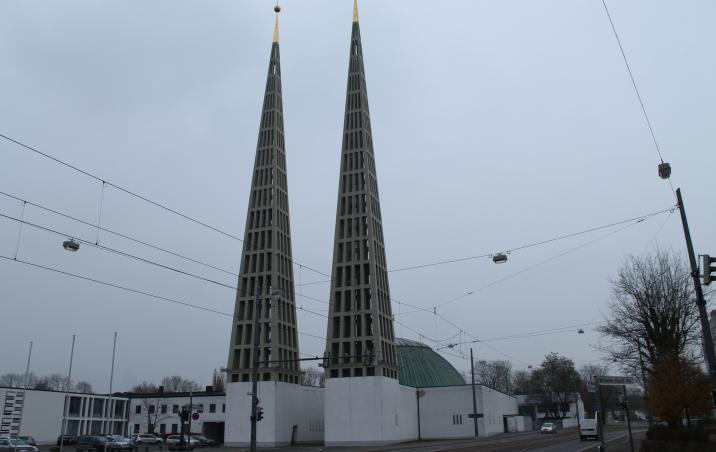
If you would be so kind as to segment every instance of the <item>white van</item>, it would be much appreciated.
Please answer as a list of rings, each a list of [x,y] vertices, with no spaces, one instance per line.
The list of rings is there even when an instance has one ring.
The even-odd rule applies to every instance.
[[[590,438],[599,439],[598,427],[596,418],[591,419],[580,419],[580,440],[584,440]]]

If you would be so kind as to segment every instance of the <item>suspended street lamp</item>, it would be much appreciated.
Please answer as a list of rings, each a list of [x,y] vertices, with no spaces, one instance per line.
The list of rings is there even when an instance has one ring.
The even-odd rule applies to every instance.
[[[659,176],[663,179],[669,179],[671,174],[671,167],[669,163],[665,162],[662,161],[662,163],[658,165],[658,172]]]
[[[71,239],[63,242],[63,248],[68,251],[73,252],[74,252],[78,251],[80,247],[80,243],[74,240],[75,239]]]
[[[495,264],[502,264],[506,262],[507,262],[507,255],[504,253],[499,253],[492,256],[492,259]]]

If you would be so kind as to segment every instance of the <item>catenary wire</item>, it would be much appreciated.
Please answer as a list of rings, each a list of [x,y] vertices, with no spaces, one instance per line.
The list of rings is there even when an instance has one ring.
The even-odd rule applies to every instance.
[[[0,255],[0,259],[18,263],[75,278],[114,288],[168,302],[186,307],[216,314],[234,319],[236,317],[229,313],[183,301],[143,291],[81,275],[19,259],[14,259],[8,256]],[[325,340],[325,337],[297,331],[299,334]],[[307,309],[303,309],[304,311],[325,317],[324,315]]]
[[[143,245],[148,247],[186,260],[227,274],[238,277],[238,273],[224,269],[170,250],[158,246],[145,241],[140,240],[134,237],[117,232],[103,227],[99,227],[100,230],[121,238]],[[97,226],[89,222],[62,212],[50,208],[24,199],[8,193],[0,191],[0,195],[13,199],[54,214],[63,217],[91,227]]]

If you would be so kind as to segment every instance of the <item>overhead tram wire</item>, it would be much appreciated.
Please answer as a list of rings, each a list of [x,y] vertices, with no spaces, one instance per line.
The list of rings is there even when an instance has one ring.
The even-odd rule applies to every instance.
[[[0,255],[0,259],[12,262],[18,263],[75,278],[114,288],[160,300],[193,309],[195,309],[235,319],[235,316],[229,313],[183,301],[120,285],[85,276],[46,266],[18,259],[14,259],[8,256]],[[325,340],[325,337],[297,331],[298,334]],[[323,316],[323,314],[313,312],[312,310],[302,309],[312,314]]]
[[[0,133],[0,137],[36,154],[51,160],[57,163],[114,188],[127,194],[166,211],[227,237],[243,243],[243,239],[235,235],[190,216],[186,214],[171,208],[157,201],[152,200],[133,191],[108,181],[85,170],[79,168],[66,162],[17,140]],[[295,263],[303,266],[303,267],[316,273],[330,278],[331,276],[312,267],[298,262],[289,258],[290,263]],[[97,225],[92,226],[97,227]]]
[[[444,349],[449,348],[451,349],[460,345],[464,345],[469,344],[485,342],[492,342],[506,340],[528,338],[548,335],[569,333],[573,332],[578,328],[583,328],[589,326],[596,325],[598,322],[588,322],[544,330],[541,330],[528,332],[509,335],[485,338],[477,340],[464,341],[448,344],[442,347]]]
[[[182,275],[191,277],[221,286],[235,291],[239,289],[237,286],[226,284],[169,266],[138,256],[111,248],[103,245],[99,245],[94,243],[90,240],[83,239],[71,234],[64,233],[53,229],[32,223],[7,215],[0,213],[1,217],[32,227],[64,237],[71,237],[80,242],[94,248],[104,251],[116,254],[162,268],[168,270],[173,271]],[[303,294],[302,297],[313,301],[328,305],[329,302]],[[328,317],[323,314],[319,313],[300,307],[299,310],[304,310],[313,314],[325,317]],[[294,291],[292,292],[294,297],[298,294]]]
[[[238,273],[215,266],[210,264],[187,256],[182,254],[133,237],[100,226],[98,229],[113,235],[148,247],[186,260],[233,276],[238,277]],[[97,229],[97,225],[73,216],[21,198],[5,192],[0,191],[0,195],[19,201],[40,209]]]
[[[655,133],[636,82],[625,52],[620,38],[605,0],[601,0],[608,19],[612,30],[616,40],[630,79],[648,127],[651,136],[660,161],[663,165],[664,161],[660,147],[656,138]],[[671,179],[668,179],[673,193],[676,198],[676,194]]]

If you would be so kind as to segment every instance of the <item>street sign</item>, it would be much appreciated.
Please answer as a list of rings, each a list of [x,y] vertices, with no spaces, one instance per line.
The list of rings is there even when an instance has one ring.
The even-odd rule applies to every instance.
[[[484,416],[484,414],[482,413],[477,413],[477,418],[483,418]],[[468,418],[473,418],[475,417],[474,414],[470,413],[469,415],[468,413]]]
[[[598,378],[598,384],[601,385],[620,385],[618,386],[625,385],[634,384],[635,380],[631,377],[623,376],[602,376]]]
[[[200,416],[198,412],[194,412],[192,415],[192,419],[194,420],[198,420]]]

